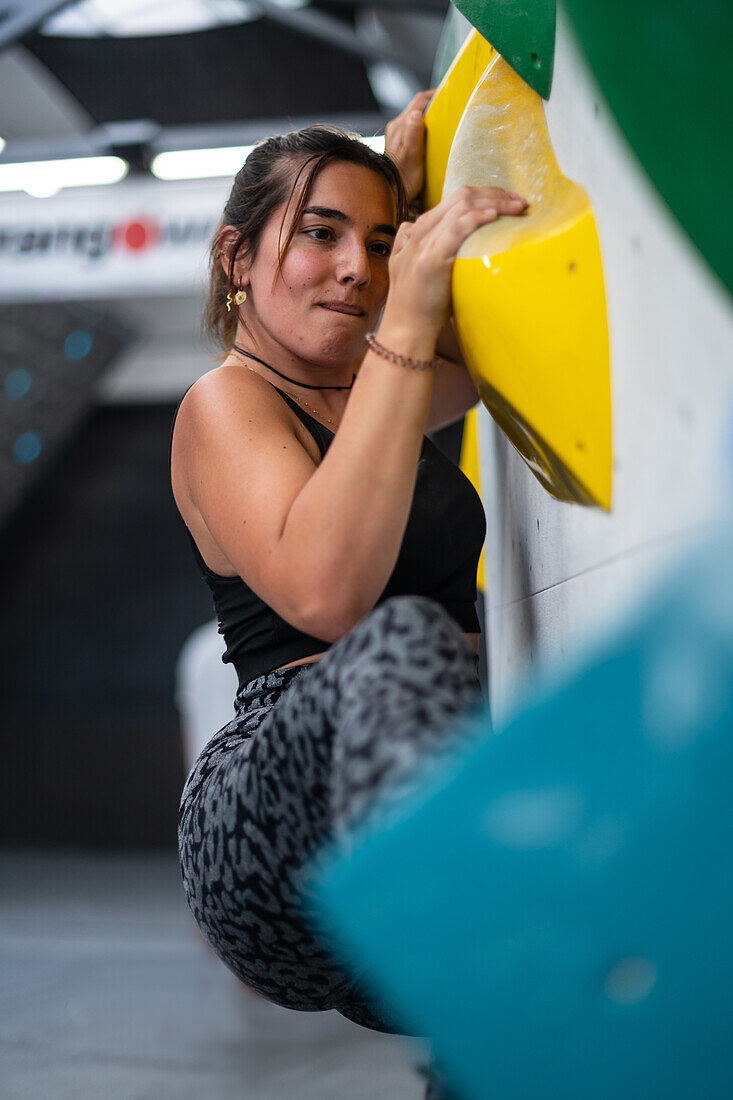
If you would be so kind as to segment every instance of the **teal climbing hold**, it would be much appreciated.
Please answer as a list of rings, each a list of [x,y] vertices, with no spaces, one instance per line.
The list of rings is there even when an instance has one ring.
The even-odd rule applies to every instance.
[[[726,1100],[733,1094],[733,1061],[730,1056],[733,900],[730,846],[733,824],[730,778],[733,764],[733,525],[729,525],[668,581],[625,633],[568,685],[546,688],[497,736],[477,724],[478,742],[402,807],[401,817],[363,822],[352,856],[321,866],[314,886],[319,925],[330,925],[344,958],[358,972],[367,971],[375,997],[409,1034],[429,1037],[452,1093],[464,1100],[589,1100],[666,1100],[696,1097]]]

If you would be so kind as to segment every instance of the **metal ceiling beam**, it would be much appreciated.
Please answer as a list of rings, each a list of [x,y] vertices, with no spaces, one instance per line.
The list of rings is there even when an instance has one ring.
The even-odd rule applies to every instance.
[[[281,118],[254,119],[235,123],[211,123],[203,125],[170,126],[162,128],[151,144],[154,153],[179,149],[211,148],[253,144],[267,137],[292,131],[317,122],[331,124],[367,136],[378,134],[384,129],[388,117],[377,112],[349,112],[303,116],[293,115]]]
[[[0,0],[0,51],[15,43],[33,30],[46,19],[75,0]]]
[[[351,28],[340,20],[324,12],[307,7],[301,8],[284,8],[274,0],[255,0],[255,5],[266,18],[358,57],[367,62],[386,62],[403,68],[415,76],[423,86],[429,81],[430,73],[414,56],[387,46],[372,44],[364,40]]]
[[[83,134],[31,140],[9,140],[1,158],[3,164],[102,155],[114,152],[125,158],[126,132],[131,146],[146,145],[148,159],[164,151],[250,145],[274,134],[285,133],[311,124],[315,121],[331,124],[368,136],[382,132],[388,117],[375,112],[325,115],[258,119],[243,122],[161,127],[145,121],[112,126],[100,126]]]

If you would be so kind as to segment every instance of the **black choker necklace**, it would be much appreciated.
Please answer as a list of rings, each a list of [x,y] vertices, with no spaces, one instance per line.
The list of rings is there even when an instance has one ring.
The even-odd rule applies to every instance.
[[[292,384],[300,387],[315,390],[323,390],[327,389],[340,390],[351,390],[357,375],[353,374],[352,381],[349,385],[315,385],[303,383],[288,377],[253,353],[233,344],[233,349],[241,355],[245,356],[254,360],[266,367],[280,377]]]

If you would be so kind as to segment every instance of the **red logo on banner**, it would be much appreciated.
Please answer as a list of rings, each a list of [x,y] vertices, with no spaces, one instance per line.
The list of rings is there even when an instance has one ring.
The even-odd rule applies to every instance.
[[[160,236],[160,230],[156,223],[144,217],[140,218],[118,225],[113,233],[116,246],[122,246],[134,251],[140,251],[156,244]]]

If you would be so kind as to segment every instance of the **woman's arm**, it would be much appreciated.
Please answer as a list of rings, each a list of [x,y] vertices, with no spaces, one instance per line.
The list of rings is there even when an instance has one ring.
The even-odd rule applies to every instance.
[[[426,428],[452,422],[476,401],[468,375],[458,359],[431,373],[398,366],[371,352],[366,354],[332,444],[321,462],[287,407],[258,374],[223,367],[196,383],[181,406],[174,436],[174,464],[178,470],[176,500],[195,538],[199,533],[229,567],[216,570],[239,576],[286,620],[309,634],[334,642],[373,608],[394,569],[409,516],[422,440]],[[420,218],[399,228],[389,265],[390,287],[378,335],[384,347],[414,359],[431,360],[439,342],[450,360],[458,348],[446,345],[450,305],[450,274],[457,250],[472,232],[503,214],[520,214],[525,202],[496,187],[463,188]],[[404,154],[401,168],[412,189],[422,187],[423,109],[430,97],[427,92],[388,128],[388,145]]]
[[[435,352],[446,361],[435,373],[431,402],[425,429],[431,432],[455,422],[479,401],[479,396],[466,367],[451,321],[448,321],[438,336]],[[423,187],[424,173],[424,144],[425,136],[424,113],[435,90],[432,89],[418,94],[397,118],[387,126],[385,147],[387,153],[399,166],[410,202],[416,201]],[[515,215],[523,211],[526,205],[523,201],[510,209],[505,208],[501,212]]]
[[[438,373],[396,365],[370,351],[363,361],[338,430],[325,458],[293,503],[284,526],[283,538],[297,544],[311,516],[319,515],[319,529],[334,535],[323,547],[314,589],[327,599],[320,612],[330,617],[328,641],[342,636],[375,605],[396,563],[411,507],[419,457]],[[416,360],[432,360],[440,333],[449,319],[451,270],[457,252],[466,237],[481,225],[517,208],[517,201],[497,188],[463,188],[417,221],[400,225],[390,260],[390,287],[378,335],[380,345]],[[460,371],[467,377],[463,367],[447,364],[444,370]]]
[[[174,438],[174,459],[182,470],[177,497],[184,516],[188,501],[231,567],[282,617],[306,632],[330,642],[339,639],[375,605],[396,563],[411,507],[418,460],[434,387],[434,373],[395,365],[371,351],[365,356],[334,439],[319,465],[294,434],[292,414],[264,380],[251,372],[221,368],[197,383],[182,404]],[[451,267],[456,253],[469,233],[497,217],[497,206],[511,210],[511,199],[493,188],[463,188],[440,206],[399,229],[390,261],[390,288],[377,338],[386,348],[418,360],[433,358],[437,339],[449,315]]]

